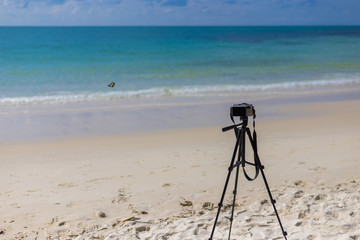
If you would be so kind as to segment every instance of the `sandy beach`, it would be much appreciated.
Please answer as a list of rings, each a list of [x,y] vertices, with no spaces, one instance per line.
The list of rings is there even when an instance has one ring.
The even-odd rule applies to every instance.
[[[0,239],[172,239],[187,240],[209,238],[226,176],[235,141],[234,134],[230,132],[222,133],[220,128],[230,124],[227,105],[236,98],[218,102],[216,109],[222,109],[222,117],[206,123],[202,126],[188,122],[178,129],[161,129],[103,136],[76,137],[46,140],[22,141],[2,141],[0,148],[1,161],[0,176]],[[358,92],[351,92],[355,97],[350,99],[294,101],[290,100],[285,103],[270,105],[266,99],[255,104],[258,114],[256,121],[259,154],[284,227],[288,234],[288,239],[360,239],[359,225],[360,221],[360,177],[359,173],[360,159],[360,100]],[[249,183],[241,172],[231,239],[283,239],[282,234],[261,177]],[[224,203],[225,207],[220,216],[214,239],[227,239],[234,177],[232,176]],[[185,119],[190,119],[195,110],[186,112],[187,106],[180,106]],[[199,116],[193,116],[200,122]]]

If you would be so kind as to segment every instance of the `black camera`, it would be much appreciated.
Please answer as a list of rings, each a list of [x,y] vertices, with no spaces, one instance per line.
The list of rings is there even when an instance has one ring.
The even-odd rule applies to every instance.
[[[251,104],[246,103],[243,103],[239,104],[233,104],[230,108],[230,114],[232,117],[235,116],[245,117],[250,116],[254,116],[255,114],[255,110],[253,105]]]

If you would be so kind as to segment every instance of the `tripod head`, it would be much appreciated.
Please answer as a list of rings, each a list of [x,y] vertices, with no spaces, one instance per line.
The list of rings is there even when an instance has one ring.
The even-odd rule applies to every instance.
[[[256,117],[254,105],[246,103],[242,103],[240,104],[233,104],[230,108],[230,117],[232,121],[234,124],[230,126],[222,128],[222,131],[225,132],[232,129],[236,128],[241,125],[242,127],[246,127],[248,123],[248,116],[253,116],[253,125],[255,129],[255,119]],[[241,121],[243,121],[238,124],[235,124],[234,117],[237,117],[235,116],[239,116]]]

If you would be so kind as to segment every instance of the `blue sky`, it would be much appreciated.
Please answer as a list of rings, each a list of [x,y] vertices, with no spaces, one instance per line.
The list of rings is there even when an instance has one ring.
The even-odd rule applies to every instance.
[[[123,26],[146,25],[360,25],[360,0],[0,0],[0,26],[49,25],[118,25]]]

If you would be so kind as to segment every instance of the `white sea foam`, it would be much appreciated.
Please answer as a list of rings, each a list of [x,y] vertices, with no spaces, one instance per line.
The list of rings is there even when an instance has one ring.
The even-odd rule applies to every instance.
[[[18,97],[6,97],[0,98],[0,105],[27,105],[50,104],[59,104],[83,102],[110,101],[123,99],[144,98],[180,96],[189,96],[218,95],[242,92],[265,91],[281,91],[296,90],[304,88],[329,87],[349,85],[356,85],[360,84],[360,78],[356,79],[325,80],[311,81],[289,82],[255,85],[218,85],[196,86],[172,87],[164,87],[145,89],[133,91],[92,92],[77,92],[79,93],[62,92],[46,95],[41,95]]]

